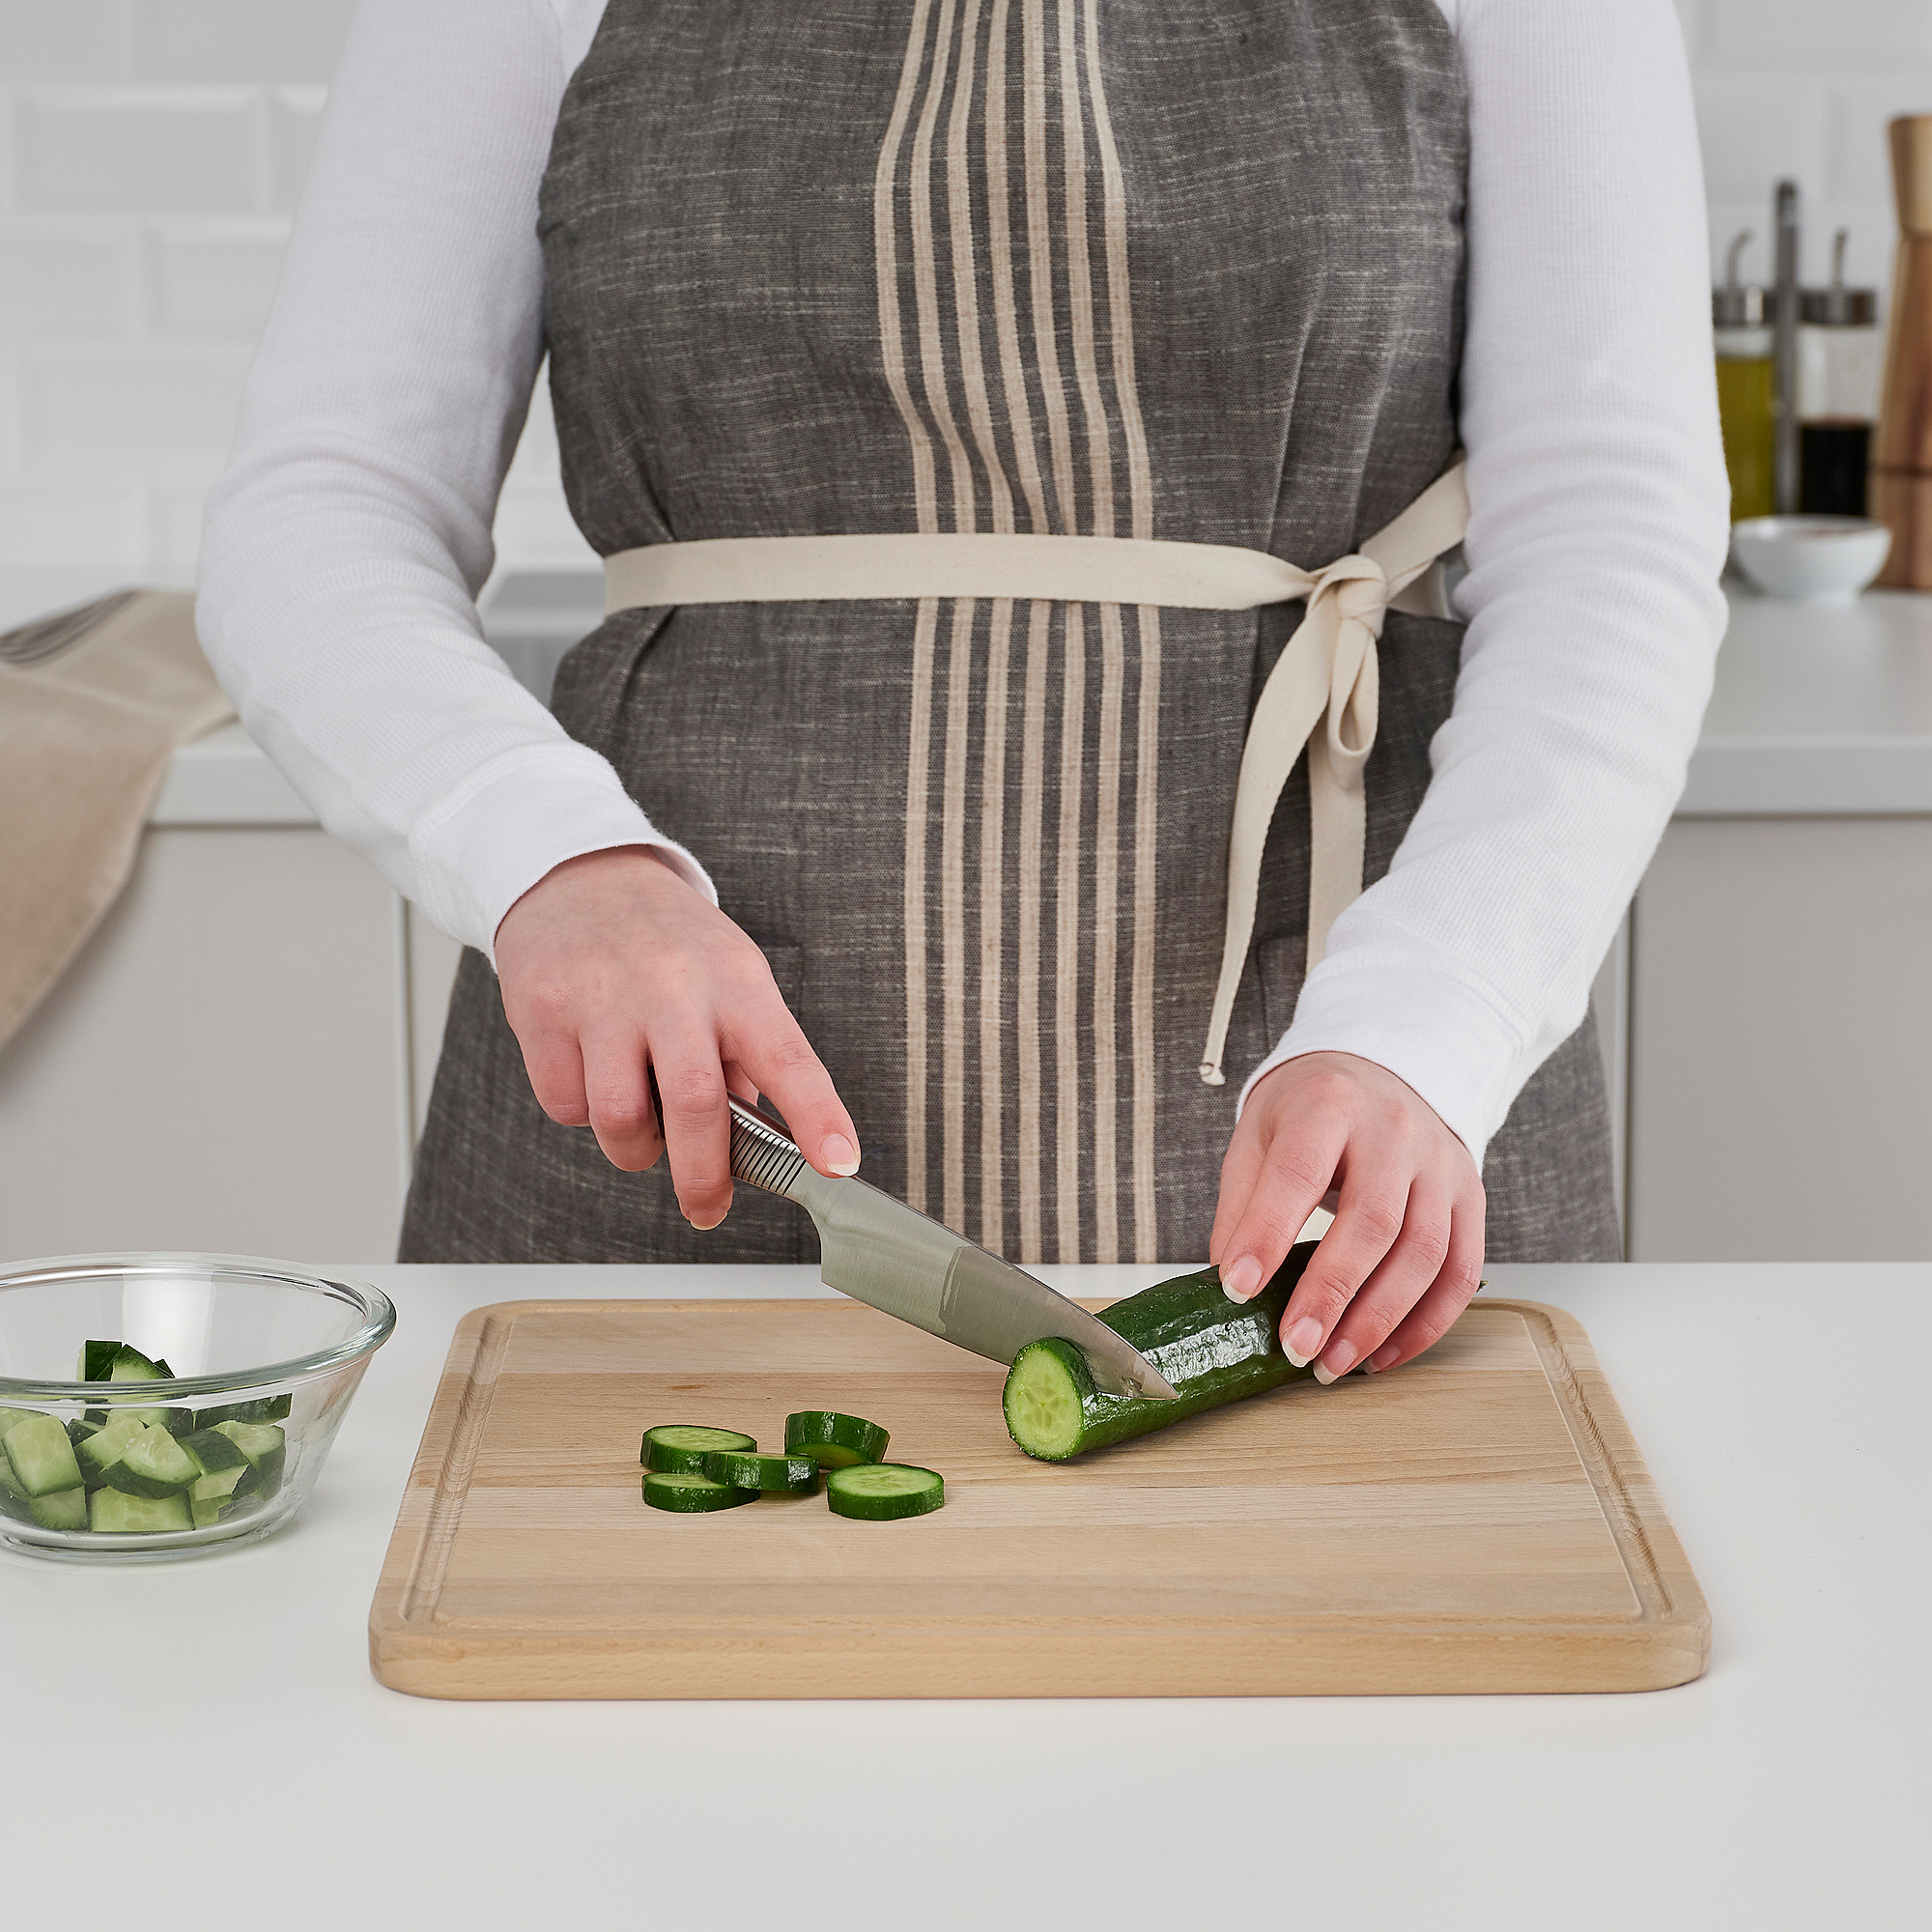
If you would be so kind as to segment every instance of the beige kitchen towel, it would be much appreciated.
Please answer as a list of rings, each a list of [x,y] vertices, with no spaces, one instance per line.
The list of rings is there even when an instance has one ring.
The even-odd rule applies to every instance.
[[[198,646],[191,591],[128,590],[0,636],[0,1044],[4,1044],[71,963],[130,874],[143,824],[176,748],[226,723],[235,715]]]

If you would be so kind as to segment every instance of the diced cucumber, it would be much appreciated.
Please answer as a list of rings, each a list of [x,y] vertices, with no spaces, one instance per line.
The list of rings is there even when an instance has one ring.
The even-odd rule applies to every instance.
[[[172,1378],[172,1371],[163,1359],[151,1359],[125,1343],[118,1346],[111,1362],[106,1379],[113,1381],[145,1381]],[[96,1379],[99,1378],[83,1378],[83,1379]]]
[[[277,1422],[288,1418],[292,1409],[292,1393],[284,1392],[274,1396],[252,1399],[239,1403],[196,1411],[193,1424],[195,1431],[211,1430],[225,1421],[255,1423]]]
[[[250,1492],[255,1480],[253,1468],[243,1460],[236,1466],[204,1475],[190,1485],[187,1493],[192,1503],[238,1497]]]
[[[119,1459],[103,1470],[105,1485],[135,1496],[156,1497],[180,1493],[204,1472],[177,1438],[159,1425],[150,1425],[130,1440]]]
[[[190,1512],[194,1527],[206,1527],[214,1523],[236,1506],[233,1497],[222,1496],[207,1498],[190,1498]]]
[[[944,1480],[934,1471],[911,1465],[885,1463],[861,1463],[834,1470],[827,1475],[828,1505],[835,1514],[862,1520],[897,1520],[936,1511],[944,1505]]]
[[[647,1470],[642,1479],[642,1499],[647,1506],[675,1513],[708,1513],[737,1507],[760,1499],[758,1491],[720,1483],[700,1473]]]
[[[755,1438],[738,1432],[695,1425],[657,1425],[645,1431],[640,1446],[640,1461],[651,1469],[664,1472],[703,1473],[703,1458],[710,1453],[756,1450]]]
[[[83,1381],[106,1380],[110,1378],[115,1358],[122,1346],[117,1340],[90,1340],[83,1342],[76,1368],[76,1379]]]
[[[149,1427],[137,1413],[128,1412],[117,1416],[78,1444],[75,1452],[86,1483],[91,1488],[103,1483],[108,1468],[118,1462],[129,1444]]]
[[[82,1486],[34,1498],[29,1505],[32,1520],[43,1527],[59,1530],[85,1530],[88,1526],[87,1492]]]
[[[185,1492],[157,1497],[142,1497],[110,1487],[95,1491],[89,1498],[88,1527],[96,1533],[158,1533],[190,1530],[195,1524]]]
[[[285,1432],[277,1425],[230,1421],[215,1425],[216,1432],[229,1437],[242,1451],[256,1474],[258,1492],[265,1498],[273,1495],[280,1487],[285,1470],[286,1445]]]
[[[248,1458],[233,1437],[216,1428],[196,1431],[180,1438],[181,1446],[198,1463],[201,1474],[208,1475],[232,1469],[252,1467]]]
[[[4,1438],[5,1451],[20,1488],[32,1499],[82,1486],[82,1477],[73,1447],[62,1423],[51,1415],[28,1411],[7,1429]]]
[[[764,1493],[811,1493],[817,1489],[818,1465],[807,1455],[760,1455],[754,1452],[731,1451],[705,1455],[702,1472],[716,1481]]]
[[[887,1430],[866,1419],[835,1411],[813,1410],[793,1413],[786,1418],[784,1446],[787,1453],[809,1456],[825,1470],[861,1463],[882,1462],[890,1438]]]

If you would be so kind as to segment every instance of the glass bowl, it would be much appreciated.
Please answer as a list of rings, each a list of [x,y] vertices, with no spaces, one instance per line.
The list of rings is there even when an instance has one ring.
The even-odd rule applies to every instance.
[[[0,1268],[0,1546],[38,1556],[124,1562],[187,1556],[261,1538],[289,1522],[306,1499],[370,1358],[394,1329],[394,1307],[374,1286],[309,1273],[278,1261],[211,1254],[147,1253],[57,1257]],[[84,1343],[122,1343],[172,1371],[160,1380],[78,1380]],[[125,1446],[156,1428],[165,1432],[132,1454]],[[72,1452],[71,1469],[57,1435],[40,1419],[51,1418]]]

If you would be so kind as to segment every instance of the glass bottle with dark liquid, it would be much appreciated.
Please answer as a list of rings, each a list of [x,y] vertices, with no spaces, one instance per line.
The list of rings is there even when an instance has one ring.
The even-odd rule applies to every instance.
[[[1801,297],[1799,343],[1800,509],[1806,514],[1866,516],[1871,437],[1880,387],[1882,343],[1877,325],[1877,291],[1844,286],[1844,265],[1849,230],[1839,229],[1834,239],[1833,282],[1829,288],[1804,290]]]

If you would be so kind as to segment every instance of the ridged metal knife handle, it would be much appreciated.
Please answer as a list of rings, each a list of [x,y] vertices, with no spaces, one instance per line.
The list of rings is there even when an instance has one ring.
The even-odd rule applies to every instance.
[[[794,1142],[761,1115],[734,1098],[730,1099],[730,1161],[733,1179],[788,1198],[793,1187],[810,1166]]]

